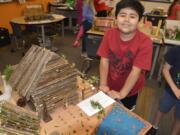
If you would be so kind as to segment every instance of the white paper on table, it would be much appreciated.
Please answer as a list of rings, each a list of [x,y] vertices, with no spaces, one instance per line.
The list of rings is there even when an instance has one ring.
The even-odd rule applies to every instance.
[[[100,111],[101,110],[93,108],[91,104],[91,100],[92,100],[101,104],[102,107],[105,108],[114,103],[116,101],[101,91],[96,94],[84,100],[77,104],[88,116],[91,116]]]

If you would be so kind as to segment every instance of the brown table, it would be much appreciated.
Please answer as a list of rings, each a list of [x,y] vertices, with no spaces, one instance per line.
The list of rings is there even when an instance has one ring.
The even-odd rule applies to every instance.
[[[25,18],[24,16],[23,16],[15,18],[12,19],[11,22],[12,23],[20,25],[40,25],[41,27],[42,44],[44,47],[45,43],[45,37],[46,39],[45,34],[44,26],[47,24],[55,23],[61,21],[63,21],[65,17],[66,16],[54,14],[49,14],[51,15],[55,18],[51,20],[49,19],[45,20],[33,21],[25,21],[24,17]],[[62,22],[62,34],[64,37],[64,25]]]
[[[68,25],[69,29],[72,29],[73,28],[72,24],[72,20],[75,19],[77,19],[78,15],[78,13],[76,9],[70,9],[61,7],[57,7],[56,9],[56,13],[61,14],[65,16],[69,19],[69,27]]]
[[[50,114],[52,118],[52,120],[47,123],[41,120],[40,127],[41,125],[40,135],[51,135],[57,133],[61,135],[79,135],[94,134],[101,123],[104,117],[101,117],[100,119],[96,116],[99,114],[96,114],[90,117],[85,114],[77,105],[71,105],[67,107],[59,107],[57,108]],[[138,119],[144,123],[145,124],[145,128],[141,129],[141,130],[138,135],[145,135],[150,128],[152,127],[150,123],[146,121],[136,114],[132,112],[126,108],[122,105],[116,102],[114,104],[118,105],[130,115]],[[78,79],[79,88],[78,91],[79,93],[83,89],[90,89],[91,87],[89,83],[87,82],[82,82],[81,78],[80,80]],[[13,92],[13,97],[11,100],[12,103],[15,104],[18,98],[18,96],[16,92]],[[106,117],[111,110],[112,110],[113,106],[112,104],[105,109],[105,115]],[[91,92],[88,95],[89,91],[86,92],[88,92],[85,97],[86,98],[94,93],[95,92]],[[29,110],[29,107],[25,106],[27,107],[25,108]],[[82,98],[82,95],[79,97]]]
[[[53,119],[53,120],[47,123],[46,123],[42,121],[41,124],[41,135],[48,135],[56,132],[57,133],[65,135],[73,134],[78,135],[83,135],[90,134],[88,135],[94,134],[101,123],[103,119],[103,118],[98,119],[97,114],[96,114],[90,117],[89,117],[77,106],[69,106],[69,107],[65,109],[63,108],[59,108],[53,113],[51,115]],[[140,131],[138,135],[145,135],[150,128],[152,127],[150,123],[144,120],[140,117],[134,113],[125,108],[123,105],[119,104],[121,108],[122,108],[125,110],[131,115],[136,118],[140,120],[145,124],[145,128],[144,128]],[[109,115],[107,114],[112,110],[113,104],[105,109],[105,115]]]

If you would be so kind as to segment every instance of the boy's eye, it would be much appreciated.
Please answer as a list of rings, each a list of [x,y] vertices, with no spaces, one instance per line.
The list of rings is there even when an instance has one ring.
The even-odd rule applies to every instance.
[[[126,17],[126,14],[119,14],[120,17]]]
[[[131,15],[133,16],[131,16],[129,17],[133,19],[137,17],[135,15]]]

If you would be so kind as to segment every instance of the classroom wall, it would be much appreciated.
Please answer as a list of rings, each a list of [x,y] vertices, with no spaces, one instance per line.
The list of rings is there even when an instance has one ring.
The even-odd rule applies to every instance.
[[[53,1],[51,0],[29,0],[24,4],[19,4],[18,1],[16,1],[8,3],[1,3],[0,6],[0,27],[4,27],[10,30],[9,31],[11,34],[12,30],[10,24],[11,23],[9,23],[12,18],[18,17],[22,15],[25,7],[26,5],[36,3],[42,3],[44,5],[45,9],[46,12],[47,10],[47,6],[48,2]]]

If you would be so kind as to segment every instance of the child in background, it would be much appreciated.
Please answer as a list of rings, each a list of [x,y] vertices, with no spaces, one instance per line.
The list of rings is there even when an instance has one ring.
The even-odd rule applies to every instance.
[[[163,95],[160,100],[159,107],[158,111],[157,111],[153,120],[153,126],[147,135],[155,135],[158,129],[160,120],[163,116],[165,114],[168,112],[175,106],[176,110],[175,119],[171,135],[179,135],[180,129],[180,47],[175,47],[170,50],[169,50],[165,56],[165,64],[163,68],[163,74],[166,81],[166,84]],[[171,20],[180,20],[180,0],[174,0],[170,6],[168,10],[168,19]]]
[[[168,19],[173,20],[180,20],[180,0],[174,0],[172,4],[170,6],[168,10]]]
[[[168,113],[174,106],[176,110],[174,114],[175,119],[171,135],[180,135],[180,46],[176,46],[178,47],[173,47],[173,48],[169,50],[165,56],[165,64],[163,68],[163,74],[166,81],[166,84],[163,95],[160,100],[159,105],[159,109],[155,116],[154,120],[153,121],[153,128],[149,131],[148,135],[155,135],[159,125],[160,120],[164,114]]]
[[[180,135],[178,134],[180,127],[180,87],[175,83],[180,83],[180,47],[175,47],[168,51],[168,52],[165,56],[165,60],[166,62],[163,68],[163,74],[166,81],[167,82],[162,98],[160,99],[159,110],[157,111],[153,120],[153,126],[149,132],[148,131],[148,135],[155,135],[159,127],[159,124],[160,120],[164,114],[170,111],[173,106],[175,106],[176,110],[176,113],[175,120],[171,135]],[[180,20],[180,0],[174,0],[170,6],[168,10],[168,18],[166,19],[173,20]],[[173,72],[177,72],[176,73],[179,78],[179,81],[176,82],[173,74],[176,74]],[[178,69],[178,73],[177,71],[174,71]]]
[[[82,23],[83,17],[83,0],[77,0],[76,3],[76,8],[78,15],[77,20],[77,24],[79,27]]]
[[[79,41],[81,37],[83,37],[82,46],[82,53],[85,53],[86,52],[86,48],[85,39],[87,35],[86,34],[86,30],[87,32],[90,28],[91,30],[94,15],[95,11],[94,9],[93,2],[92,0],[85,0],[83,4],[83,21],[80,27],[80,29],[78,33],[75,41],[73,45],[73,47],[77,47],[80,46],[80,42]]]

